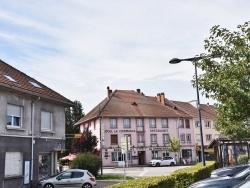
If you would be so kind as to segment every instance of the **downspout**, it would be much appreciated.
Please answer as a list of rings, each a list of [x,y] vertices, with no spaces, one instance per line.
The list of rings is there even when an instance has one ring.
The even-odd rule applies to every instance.
[[[34,137],[34,119],[35,119],[34,115],[35,117],[34,113],[34,109],[35,101],[36,103],[39,99],[40,101],[40,95],[36,100],[32,102],[32,107],[31,118],[32,116],[31,123],[31,178],[30,176],[31,182],[31,187],[33,187],[32,182],[33,184],[33,174],[34,168],[33,170],[34,166],[34,146],[35,142]]]

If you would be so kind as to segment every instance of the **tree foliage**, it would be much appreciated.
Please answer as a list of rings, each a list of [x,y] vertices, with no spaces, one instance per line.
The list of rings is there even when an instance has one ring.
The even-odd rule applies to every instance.
[[[217,119],[217,129],[223,134],[233,139],[242,139],[250,136],[250,69],[250,21],[237,26],[237,31],[231,31],[225,28],[222,28],[218,25],[213,27],[210,31],[210,37],[205,40],[205,48],[209,54],[213,54],[215,52],[220,52],[221,56],[220,59],[211,59],[207,54],[202,54],[204,60],[197,62],[197,66],[203,70],[203,73],[199,77],[199,88],[206,97],[211,98],[217,101],[216,107]]]
[[[170,152],[174,152],[175,154],[175,159],[177,162],[176,155],[177,157],[176,153],[180,151],[181,147],[180,143],[178,139],[179,138],[173,137],[171,140],[170,136],[168,140],[169,140],[169,148],[168,148]]]
[[[96,150],[95,149],[97,145],[98,141],[96,136],[94,136],[90,130],[86,129],[83,134],[84,134],[84,137],[81,143],[80,139],[73,139],[71,149],[72,153],[84,153],[89,152],[93,153],[98,154]]]
[[[69,153],[73,153],[71,149],[72,142],[74,135],[79,133],[79,127],[74,125],[80,118],[84,116],[83,109],[81,103],[78,101],[74,101],[74,106],[70,108],[66,108],[65,113],[65,119],[66,123],[65,127],[66,137],[65,146],[66,152],[65,150],[64,155],[68,155]]]

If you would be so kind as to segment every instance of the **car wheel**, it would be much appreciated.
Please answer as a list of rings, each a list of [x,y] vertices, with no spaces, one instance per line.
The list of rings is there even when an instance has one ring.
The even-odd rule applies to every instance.
[[[86,183],[81,187],[84,188],[92,188],[92,185],[90,183]]]
[[[54,188],[54,186],[52,184],[48,183],[44,185],[43,188]]]
[[[172,162],[171,161],[170,166],[174,166],[174,162]]]
[[[156,163],[156,167],[159,167],[160,165],[160,163]]]

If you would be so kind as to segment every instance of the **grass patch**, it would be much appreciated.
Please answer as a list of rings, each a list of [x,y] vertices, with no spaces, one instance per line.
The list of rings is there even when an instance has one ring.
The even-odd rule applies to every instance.
[[[124,175],[116,174],[102,174],[104,175],[99,175],[95,178],[98,180],[124,180]],[[128,176],[126,176],[126,180],[132,180],[135,178]]]

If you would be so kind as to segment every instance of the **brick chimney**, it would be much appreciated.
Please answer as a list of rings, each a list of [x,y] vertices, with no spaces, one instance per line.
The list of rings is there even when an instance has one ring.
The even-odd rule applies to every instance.
[[[165,104],[165,94],[163,93],[160,94],[161,102],[164,106]]]
[[[157,101],[160,102],[161,102],[161,96],[159,92],[157,95]]]
[[[108,85],[107,90],[107,98],[109,99],[111,95],[112,91],[112,89],[111,91]]]
[[[139,88],[138,90],[137,88],[137,93],[141,94],[139,93],[141,93]]]

